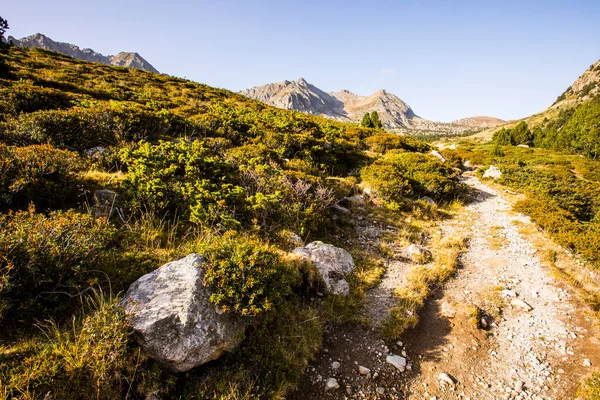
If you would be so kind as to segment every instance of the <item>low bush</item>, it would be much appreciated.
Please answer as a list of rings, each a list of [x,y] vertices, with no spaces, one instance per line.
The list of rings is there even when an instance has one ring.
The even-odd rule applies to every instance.
[[[285,262],[277,251],[256,238],[242,236],[233,232],[228,232],[224,235],[201,247],[199,251],[205,257],[207,264],[204,280],[205,284],[213,288],[213,293],[210,300],[224,309],[244,316],[255,316],[273,308],[274,304],[282,300],[291,293],[292,285],[299,283],[299,272],[292,264]]]
[[[36,145],[24,147],[11,147],[0,143],[0,210],[9,207],[13,209],[26,209],[31,202],[41,209],[49,207],[62,207],[72,203],[77,197],[79,186],[77,175],[83,168],[83,162],[77,154],[69,151],[57,149],[49,145]]]
[[[362,179],[388,201],[401,203],[404,197],[413,197],[425,195],[439,199],[448,198],[456,193],[460,186],[457,181],[458,172],[445,165],[432,156],[418,153],[398,152],[388,152],[387,154],[362,170],[361,175]]]
[[[36,213],[31,210],[0,214],[0,311],[0,317],[6,317],[7,313],[19,314],[22,320],[29,315],[52,314],[60,309],[68,310],[72,303],[82,293],[89,290],[91,284],[98,280],[98,264],[102,250],[107,247],[115,230],[94,220],[90,216],[72,211],[54,211],[47,215]]]

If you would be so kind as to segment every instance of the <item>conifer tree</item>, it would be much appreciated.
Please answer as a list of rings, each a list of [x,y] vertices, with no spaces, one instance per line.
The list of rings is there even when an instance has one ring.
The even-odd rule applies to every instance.
[[[378,114],[377,111],[373,111],[371,114],[370,119],[371,119],[372,127],[376,129],[380,129],[382,128],[382,124],[381,122]]]
[[[1,17],[0,18],[0,42],[2,42],[6,41],[5,36],[4,38],[5,31],[9,29],[8,21],[5,19]]]
[[[361,126],[369,128],[373,128],[373,124],[370,116],[369,113],[365,113],[365,114],[362,119],[361,124]]]

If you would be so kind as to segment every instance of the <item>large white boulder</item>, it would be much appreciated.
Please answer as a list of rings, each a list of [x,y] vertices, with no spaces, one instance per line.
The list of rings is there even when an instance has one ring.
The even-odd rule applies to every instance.
[[[350,291],[348,282],[345,279],[346,275],[354,269],[355,265],[351,255],[345,250],[334,246],[330,244],[326,244],[316,241],[310,243],[304,247],[299,247],[294,250],[294,253],[299,255],[304,258],[310,260],[319,272],[325,285],[326,291],[333,294],[340,295],[349,295]]]
[[[244,323],[233,316],[225,313],[221,309],[210,302],[211,290],[203,285],[204,272],[203,259],[199,254],[191,254],[184,258],[168,263],[148,274],[143,276],[131,285],[121,303],[133,326],[136,338],[141,347],[152,357],[174,371],[179,372],[186,371],[219,357],[226,351],[234,349],[240,343],[244,330]]]

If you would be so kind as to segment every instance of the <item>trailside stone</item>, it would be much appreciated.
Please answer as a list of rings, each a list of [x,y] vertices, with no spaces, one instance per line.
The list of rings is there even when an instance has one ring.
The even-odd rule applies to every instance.
[[[350,291],[348,282],[345,280],[345,276],[355,268],[355,265],[351,255],[345,250],[334,246],[330,244],[325,244],[321,242],[312,242],[304,247],[299,247],[294,250],[294,253],[310,260],[315,267],[319,272],[325,285],[325,289],[329,293],[348,296]]]
[[[406,368],[407,362],[406,358],[401,356],[395,355],[388,355],[386,358],[386,362],[392,365],[396,368],[401,372],[404,372]]]
[[[441,304],[441,314],[445,317],[450,318],[454,318],[456,315],[456,311],[452,305],[449,302],[445,301]]]
[[[328,378],[326,382],[326,390],[335,390],[339,389],[340,385],[339,384],[335,378]]]
[[[359,366],[359,374],[362,375],[366,375],[370,373],[371,372],[370,369],[363,366]]]
[[[202,255],[190,254],[185,258],[165,264],[156,270],[140,278],[130,286],[121,303],[132,325],[138,343],[149,355],[175,372],[183,372],[220,357],[224,352],[233,350],[241,341],[245,327],[242,322],[210,302],[211,290],[203,285],[204,272]]]
[[[486,170],[486,171],[483,176],[483,178],[487,178],[498,179],[502,176],[502,173],[499,168],[493,165]]]
[[[518,307],[527,311],[531,311],[533,309],[532,308],[529,304],[522,300],[517,298],[515,298],[511,300],[511,305],[517,307]]]

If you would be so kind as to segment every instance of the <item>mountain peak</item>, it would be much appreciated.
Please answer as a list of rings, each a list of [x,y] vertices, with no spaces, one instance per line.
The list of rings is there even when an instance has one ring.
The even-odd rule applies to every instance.
[[[16,46],[32,48],[30,47],[40,48],[64,54],[81,60],[100,63],[109,65],[129,67],[143,70],[155,73],[159,73],[156,69],[136,52],[121,52],[116,55],[105,56],[88,48],[82,48],[73,44],[55,41],[41,33],[37,33],[20,39],[10,38]]]
[[[303,85],[307,85],[309,83],[302,77],[301,77],[294,82],[297,82],[299,84]]]

